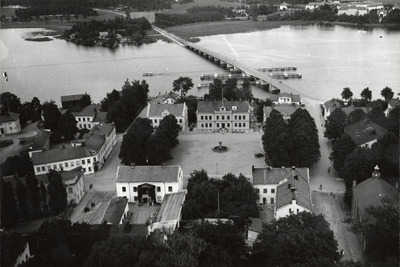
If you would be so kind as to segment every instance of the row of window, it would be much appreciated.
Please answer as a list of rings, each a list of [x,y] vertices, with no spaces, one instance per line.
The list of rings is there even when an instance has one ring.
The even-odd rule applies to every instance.
[[[78,124],[79,129],[83,129],[83,128],[87,129],[91,129],[92,128],[91,124]]]
[[[212,128],[213,126],[213,124],[211,123],[202,123],[201,126],[201,128]],[[237,127],[241,128],[242,127],[246,127],[246,123],[234,123],[234,127],[237,128]],[[221,126],[223,128],[230,128],[230,123],[226,123],[226,125],[222,126],[222,123]],[[220,123],[216,123],[216,128],[220,128]]]
[[[162,119],[154,119],[152,120],[154,124],[159,124],[157,123],[161,122]],[[182,119],[180,118],[181,119],[177,119],[178,123],[182,123]]]
[[[264,188],[263,191],[264,194],[268,193],[268,189]],[[260,193],[260,189],[257,188],[255,189],[258,195]],[[271,193],[275,193],[275,189],[273,187],[271,190]]]
[[[161,187],[159,186],[156,187],[157,192],[161,192]],[[172,186],[168,186],[168,192],[172,192]],[[133,192],[137,192],[138,188],[137,187],[133,187]],[[124,185],[122,188],[122,192],[126,192],[126,188]]]
[[[246,115],[234,115],[234,120],[246,120]],[[200,115],[200,120],[212,120],[212,116],[211,115],[207,116]],[[221,120],[225,120],[225,115],[221,115]],[[226,115],[226,120],[230,120],[230,115]],[[220,119],[219,115],[216,115],[216,120],[220,120]]]
[[[52,168],[54,170],[67,168],[72,167],[78,166],[91,163],[91,159],[90,158],[86,160],[85,159],[73,161],[62,163],[57,164],[47,165],[47,169],[49,172]],[[37,172],[44,172],[46,171],[46,167],[44,166],[39,166],[37,167],[36,168]],[[93,162],[97,161],[96,160],[95,156],[93,159]],[[91,171],[90,169],[89,171]]]
[[[81,119],[81,117],[77,117],[78,121],[83,121],[87,121],[90,122],[91,120],[90,116],[89,118],[87,118],[87,120],[86,119],[86,117],[82,117]]]

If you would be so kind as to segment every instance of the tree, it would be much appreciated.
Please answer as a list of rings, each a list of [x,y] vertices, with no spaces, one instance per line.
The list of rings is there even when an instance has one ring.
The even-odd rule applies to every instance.
[[[238,91],[237,86],[237,79],[235,78],[229,78],[225,83],[223,87],[223,96],[224,98],[229,100],[234,101],[238,100],[240,97],[241,95],[243,99],[243,96]],[[239,97],[238,94],[238,93],[239,93]]]
[[[371,153],[372,161],[379,166],[381,173],[383,177],[399,177],[399,137],[391,132],[387,132],[387,133],[371,146]]]
[[[346,113],[340,108],[336,108],[336,109],[332,111],[332,113],[328,116],[327,121],[325,125],[326,129],[323,136],[329,139],[333,139],[335,140],[337,139],[341,136],[343,132],[343,128],[346,126],[346,122],[347,118]]]
[[[173,81],[173,90],[174,92],[179,91],[181,92],[181,97],[184,97],[187,93],[194,85],[191,78],[187,77],[179,77],[178,79]]]
[[[373,106],[370,112],[367,113],[367,117],[372,121],[377,124],[385,128],[387,127],[387,118],[384,113],[382,109],[378,106]]]
[[[20,180],[18,178],[16,185],[16,194],[18,202],[19,217],[22,218],[28,218],[29,216],[28,204],[27,199],[27,192],[26,187],[22,184]]]
[[[122,164],[127,165],[134,163],[137,165],[143,165],[147,164],[146,157],[147,148],[146,150],[147,143],[149,139],[153,132],[153,128],[149,119],[138,118],[134,123],[127,133],[123,136],[123,140],[120,151],[119,156]]]
[[[341,95],[343,99],[348,100],[352,98],[353,94],[350,89],[351,88],[345,87],[342,92]]]
[[[46,101],[42,106],[44,121],[44,128],[49,129],[52,131],[54,131],[58,130],[58,123],[61,117],[61,113],[53,100],[49,101],[51,102]]]
[[[18,113],[21,106],[21,103],[20,98],[13,94],[9,92],[5,92],[0,95],[0,97],[2,105],[1,110],[1,114],[12,112]]]
[[[67,194],[64,186],[62,182],[61,176],[57,171],[51,170],[47,175],[49,182],[47,189],[49,197],[49,207],[57,214],[63,211],[64,211],[67,206]]]
[[[358,146],[356,144],[349,135],[345,134],[343,134],[339,139],[335,141],[332,147],[332,151],[330,155],[330,157],[333,161],[333,166],[337,171],[341,172],[343,167],[344,167],[346,157]]]
[[[301,167],[310,167],[319,160],[321,155],[319,142],[318,131],[314,120],[306,109],[297,109],[291,116],[288,126],[290,135],[289,146],[291,154],[291,165]]]
[[[391,88],[386,86],[383,90],[382,88],[381,95],[381,96],[385,98],[385,102],[386,100],[387,102],[391,100],[392,99],[394,94]]]
[[[39,99],[37,97],[33,97],[32,101],[30,103],[33,110],[34,114],[32,114],[32,118],[31,118],[33,122],[35,122],[39,120],[41,120],[42,106]]]
[[[24,154],[21,156],[17,155],[10,157],[7,158],[5,162],[1,166],[1,172],[3,176],[12,175],[14,175],[18,177],[22,177],[26,175],[34,172],[32,162],[28,154]]]
[[[345,180],[345,184],[348,186],[352,186],[354,180],[359,184],[370,177],[374,167],[373,161],[372,163],[371,158],[371,150],[365,148],[357,147],[346,157],[343,168],[342,175]]]
[[[31,106],[31,104],[32,103],[26,102],[20,106],[19,112],[20,116],[19,115],[20,123],[23,125],[27,123],[28,121],[32,120],[32,116],[34,115],[34,111]]]
[[[33,173],[26,175],[26,181],[28,193],[28,198],[31,208],[31,213],[33,217],[37,217],[39,215],[40,211],[40,193],[38,185],[38,182]]]
[[[332,262],[339,261],[340,257],[338,251],[338,244],[334,237],[333,231],[329,228],[329,224],[321,214],[317,215],[306,212],[301,213],[288,216],[280,219],[269,224],[265,224],[262,231],[258,236],[253,248],[252,259],[253,266],[291,266],[295,264],[301,264],[312,259],[325,258]]]
[[[209,93],[206,98],[206,94],[204,99],[208,98],[208,100],[219,100],[219,102],[222,98],[222,92],[224,85],[222,80],[218,79],[214,79],[213,83],[210,84],[209,89]]]
[[[117,90],[113,89],[114,90],[110,93],[107,93],[106,97],[101,101],[101,111],[103,112],[107,112],[111,107],[114,103],[120,99],[120,94]]]
[[[354,110],[347,116],[347,125],[350,125],[360,121],[365,118],[366,118],[366,113],[361,109],[358,108]]]
[[[288,141],[290,137],[289,131],[288,127],[279,111],[272,110],[263,127],[264,135],[263,133],[262,139],[263,147],[266,154],[265,160],[267,165],[271,165],[275,167],[288,166],[290,165],[289,146]]]
[[[128,113],[128,108],[123,102],[119,100],[114,103],[107,112],[106,119],[109,123],[114,123],[116,128],[117,133],[124,132],[129,125],[131,118],[125,115]]]
[[[399,132],[400,112],[400,107],[398,104],[396,107],[391,110],[390,109],[389,115],[387,119],[387,129],[393,133],[396,134],[400,133]]]
[[[77,122],[74,116],[68,111],[62,115],[61,116],[58,123],[60,132],[64,139],[68,141],[75,139],[75,136],[78,131],[77,124]]]
[[[367,86],[361,93],[361,97],[367,102],[371,101],[372,97],[372,92]]]
[[[79,101],[80,110],[81,110],[86,107],[90,105],[92,103],[91,98],[91,96],[89,94],[85,93],[81,99]]]
[[[250,84],[250,82],[248,78],[244,78],[243,80],[242,87],[242,91],[244,96],[244,100],[250,101],[251,100],[254,98]]]
[[[1,224],[1,228],[6,228],[15,225],[17,222],[18,218],[17,203],[13,192],[13,188],[10,182],[5,182],[2,178],[1,181],[1,218],[0,222]]]
[[[40,192],[41,200],[45,206],[47,199],[47,190],[43,182],[44,181],[41,181],[40,186]]]

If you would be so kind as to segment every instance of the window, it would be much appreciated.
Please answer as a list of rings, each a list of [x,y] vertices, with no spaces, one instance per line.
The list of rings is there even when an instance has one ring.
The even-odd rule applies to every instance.
[[[204,128],[204,124],[201,124],[201,128]]]
[[[134,198],[135,203],[137,200],[138,202],[138,197],[136,195]]]
[[[230,120],[230,116],[228,114],[227,119],[228,120]]]
[[[80,165],[80,161],[78,160],[76,160],[76,165],[79,166]]]
[[[72,188],[68,188],[68,193],[71,194],[73,193],[73,189]]]
[[[82,160],[82,164],[85,164],[85,160]]]
[[[220,116],[222,117],[222,121],[223,120],[226,118],[224,116]]]
[[[297,209],[297,213],[299,213],[299,209]]]
[[[271,193],[275,193],[275,189],[271,189]]]
[[[168,188],[168,192],[172,192],[172,186],[169,186]]]
[[[40,167],[36,167],[37,172],[40,172]]]
[[[57,165],[55,164],[53,164],[53,170],[56,170],[57,169]]]
[[[96,162],[96,157],[94,157],[93,160],[93,162]]]
[[[84,170],[82,171],[86,173],[86,168],[82,168]]]
[[[48,171],[52,170],[51,169],[51,165],[48,165],[47,168]]]
[[[212,120],[212,116],[209,116],[209,120]]]
[[[78,121],[81,121],[81,119],[82,118],[78,117]]]
[[[292,214],[292,211],[290,207],[289,209],[289,213]]]
[[[203,120],[203,116],[200,116],[201,120]]]
[[[274,198],[271,198],[271,204],[274,204]]]
[[[219,120],[219,116],[217,114],[216,119],[217,120]]]
[[[161,187],[157,186],[157,192],[161,192]]]
[[[237,120],[237,116],[235,114],[234,119],[235,120]]]
[[[259,194],[260,192],[260,190],[259,189],[255,189],[256,193]]]
[[[87,159],[87,162],[88,164],[91,163],[91,159]]]
[[[234,123],[234,126],[237,127],[237,123]]]
[[[64,163],[65,167],[66,168],[70,167],[69,166],[68,162],[66,162]]]
[[[91,172],[92,171],[91,167],[88,167],[88,171]]]
[[[227,128],[231,127],[230,126],[230,123],[227,123]]]
[[[179,119],[179,123],[182,123],[182,119]]]
[[[241,123],[237,124],[240,126],[238,127],[241,127]]]
[[[137,192],[137,187],[133,187],[133,192]]]
[[[42,166],[41,169],[43,171],[45,171],[45,166]]]
[[[59,167],[59,169],[62,170],[63,168],[63,166],[60,162]]]
[[[238,119],[241,120],[241,116],[239,114]]]
[[[267,189],[263,189],[263,193],[268,193],[268,190]]]
[[[122,187],[122,192],[126,192],[126,187]]]
[[[244,114],[243,116],[243,120],[246,120],[246,116]]]
[[[246,123],[243,123],[243,127],[246,127]]]
[[[71,167],[74,167],[74,161],[71,161],[70,163]]]
[[[82,121],[86,121],[86,118],[82,118]]]
[[[217,125],[217,128],[219,128],[219,123],[215,124]]]

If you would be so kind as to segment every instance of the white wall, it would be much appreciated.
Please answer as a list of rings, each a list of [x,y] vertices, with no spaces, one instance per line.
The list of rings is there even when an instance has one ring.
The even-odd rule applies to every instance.
[[[263,198],[266,198],[266,204],[271,204],[271,198],[275,199],[274,200],[274,204],[276,204],[276,197],[277,185],[254,185],[254,188],[259,189],[259,203],[263,204]],[[266,190],[267,188],[267,193],[263,193],[265,188]],[[272,189],[276,190],[274,192],[276,193],[272,193]]]
[[[165,194],[178,192],[180,190],[179,187],[179,182],[170,183],[156,182],[133,182],[129,183],[125,182],[116,182],[117,196],[120,197],[126,197],[130,203],[134,203],[139,201],[135,201],[134,197],[138,197],[138,186],[142,185],[146,183],[152,185],[156,186],[155,191],[156,201],[161,203],[163,201]],[[169,186],[173,187],[172,188],[172,192],[168,191]],[[123,192],[123,191],[123,187],[125,187],[127,191]],[[160,187],[160,192],[157,191],[157,187]],[[136,187],[136,192],[134,192],[134,187]]]
[[[296,214],[301,212],[304,211],[310,212],[310,211],[301,206],[297,205],[296,201],[294,200],[293,199],[292,203],[281,208],[276,210],[276,214],[275,217],[278,221],[279,218],[288,216],[291,214]],[[292,213],[289,212],[291,211]]]

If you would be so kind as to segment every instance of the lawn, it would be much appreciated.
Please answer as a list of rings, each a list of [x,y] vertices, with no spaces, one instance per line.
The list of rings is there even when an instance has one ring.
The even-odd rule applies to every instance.
[[[184,187],[186,187],[187,179],[191,172],[202,169],[206,170],[209,175],[214,176],[220,176],[231,173],[238,175],[241,173],[250,177],[252,165],[256,167],[262,167],[266,166],[263,157],[259,158],[255,158],[254,153],[262,153],[261,143],[261,135],[259,132],[241,133],[204,133],[182,132],[179,137],[180,144],[173,150],[172,155],[173,159],[167,162],[170,165],[181,165],[185,179]],[[222,141],[222,145],[227,147],[229,151],[222,153],[217,153],[212,151],[213,147],[218,146],[218,141]]]

